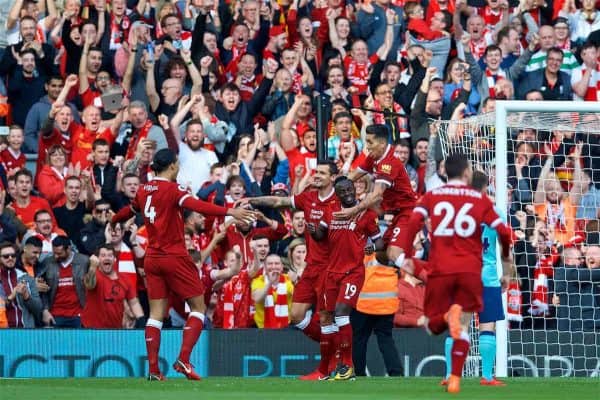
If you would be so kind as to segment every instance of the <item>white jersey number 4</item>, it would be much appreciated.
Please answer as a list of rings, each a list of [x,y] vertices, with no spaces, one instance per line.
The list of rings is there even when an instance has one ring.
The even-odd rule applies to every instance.
[[[443,201],[436,204],[432,213],[436,216],[442,216],[442,219],[434,232],[434,236],[443,237],[447,237],[457,235],[464,238],[472,236],[475,231],[477,225],[475,219],[467,213],[473,208],[473,204],[469,203],[464,203],[457,213],[454,207],[450,202]]]
[[[151,206],[152,196],[153,195],[151,195],[147,197],[147,198],[144,209],[144,216],[147,217],[152,225],[155,221],[156,215],[155,207]]]

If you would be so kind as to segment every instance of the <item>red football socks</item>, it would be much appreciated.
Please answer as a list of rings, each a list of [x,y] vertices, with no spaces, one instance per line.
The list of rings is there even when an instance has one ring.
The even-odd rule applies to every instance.
[[[348,320],[348,323],[338,325],[339,329],[338,335],[338,345],[340,352],[340,357],[342,363],[348,366],[353,366],[352,353],[352,328]],[[336,317],[336,322],[337,322],[340,317]],[[347,319],[349,317],[341,317]]]
[[[456,376],[461,377],[464,364],[469,351],[469,341],[462,339],[454,340],[453,343],[451,352],[452,374]]]
[[[160,347],[161,335],[162,322],[150,319],[149,319],[145,328],[145,337],[148,361],[149,365],[149,374],[160,374],[159,363],[159,351]]]
[[[329,375],[329,366],[331,358],[334,356],[336,349],[334,343],[334,339],[336,335],[336,327],[333,325],[329,325],[321,327],[320,344],[321,359],[319,364],[318,369],[323,375]]]
[[[203,328],[204,314],[197,312],[190,312],[185,326],[183,330],[183,337],[182,344],[179,356],[179,360],[185,363],[189,363],[190,355],[197,341],[201,334]]]

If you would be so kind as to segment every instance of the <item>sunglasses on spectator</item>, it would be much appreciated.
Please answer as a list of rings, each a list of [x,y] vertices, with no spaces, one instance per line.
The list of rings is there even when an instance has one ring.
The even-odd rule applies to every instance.
[[[97,213],[108,213],[110,210],[110,208],[96,208],[95,211]]]
[[[9,254],[4,254],[0,256],[1,258],[5,259],[16,258],[16,253],[11,253]]]

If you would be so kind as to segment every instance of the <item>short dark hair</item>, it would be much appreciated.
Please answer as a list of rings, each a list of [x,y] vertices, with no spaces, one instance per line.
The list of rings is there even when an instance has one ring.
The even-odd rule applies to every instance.
[[[346,112],[338,112],[338,113],[334,115],[333,120],[335,124],[339,119],[344,118],[346,118],[352,120],[352,116],[350,113]]]
[[[52,246],[55,247],[61,247],[64,249],[70,248],[71,244],[71,243],[70,239],[66,236],[64,235],[60,235],[55,237],[52,241]]]
[[[94,209],[99,206],[102,205],[110,205],[110,204],[107,200],[103,199],[99,199],[94,202]]]
[[[114,246],[108,243],[102,243],[104,244],[100,244],[96,249],[95,248],[94,255],[99,256],[100,252],[100,250],[104,249],[113,252],[113,254],[115,253],[115,249]]]
[[[99,146],[108,146],[110,149],[110,145],[107,140],[106,140],[102,138],[97,138],[99,139],[95,139],[92,144],[92,150],[97,150],[95,149]]]
[[[18,171],[13,175],[15,179],[15,183],[17,181],[20,176],[26,176],[30,178],[33,182],[33,176],[32,172],[25,168]]]
[[[597,48],[597,47],[593,42],[589,41],[586,41],[582,46],[580,50],[580,55],[584,51],[590,48],[598,49]]]
[[[16,245],[14,243],[6,241],[0,243],[0,253],[3,249],[7,248],[11,248],[17,251]]]
[[[66,187],[69,181],[76,181],[80,183],[82,182],[80,177],[73,175],[72,176],[68,176],[65,180],[64,186]]]
[[[160,173],[166,170],[169,166],[177,161],[177,155],[171,150],[167,148],[162,149],[155,153],[152,163],[150,165],[151,170],[156,173]]]
[[[499,51],[502,55],[502,51],[500,47],[496,45],[492,44],[487,46],[484,52],[484,57],[488,55],[489,52],[494,51]]]
[[[41,248],[43,247],[43,243],[41,239],[39,237],[35,236],[31,236],[24,242],[24,246],[25,246],[29,245],[37,248]]]
[[[38,222],[37,221],[38,216],[42,214],[46,214],[51,215],[50,211],[49,211],[45,209],[40,209],[36,211],[34,215],[34,222]]]
[[[231,175],[227,180],[225,186],[228,191],[235,182],[240,183],[246,190],[246,185],[244,180],[241,176],[237,175]]]
[[[461,177],[465,170],[469,167],[470,163],[466,155],[461,153],[454,153],[449,156],[446,160],[445,167],[448,179],[453,179]]]
[[[373,124],[375,125],[371,125],[366,128],[366,134],[374,135],[377,139],[388,141],[389,133],[387,126],[383,124]]]
[[[394,145],[398,146],[406,147],[410,149],[411,147],[410,142],[406,139],[398,139],[394,144]]]
[[[47,84],[51,84],[49,83],[54,80],[59,80],[64,83],[64,78],[61,76],[57,74],[52,74],[54,75],[51,75],[47,78],[45,83]]]
[[[547,57],[548,57],[550,53],[560,54],[561,58],[565,59],[564,58],[564,54],[563,50],[555,46],[548,49],[547,53]]]
[[[336,175],[340,172],[339,171],[337,164],[333,161],[329,159],[324,159],[326,160],[322,160],[318,161],[317,165],[325,165],[329,167],[329,171],[331,175]]]
[[[130,172],[125,174],[124,174],[122,178],[121,177],[121,182],[122,182],[126,179],[131,178],[135,178],[139,180],[140,180],[140,176],[135,173]]]
[[[471,186],[478,190],[479,191],[483,190],[485,187],[489,185],[489,179],[487,175],[483,172],[478,170],[474,170],[473,173],[472,181]]]

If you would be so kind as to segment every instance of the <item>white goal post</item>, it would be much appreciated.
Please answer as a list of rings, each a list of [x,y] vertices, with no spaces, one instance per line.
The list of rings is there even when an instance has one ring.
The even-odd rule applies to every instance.
[[[507,202],[508,164],[507,156],[508,151],[509,113],[530,112],[558,113],[563,112],[585,112],[600,113],[600,102],[553,101],[496,101],[495,118],[495,133],[496,137],[495,146],[496,172],[496,204],[499,209],[506,210],[508,206]],[[496,329],[497,345],[496,368],[496,376],[505,378],[508,374],[508,324],[505,320],[497,322]],[[506,312],[506,292],[503,296],[504,309]],[[498,265],[499,272],[503,270],[499,260]]]

